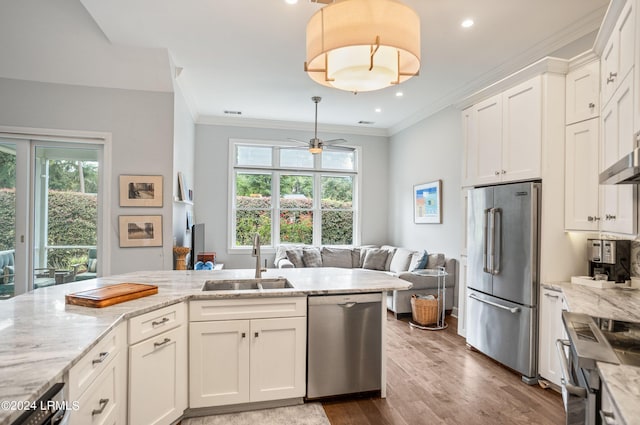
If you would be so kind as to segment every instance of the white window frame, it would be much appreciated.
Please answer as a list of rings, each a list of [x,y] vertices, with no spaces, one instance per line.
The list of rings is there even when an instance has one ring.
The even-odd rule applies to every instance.
[[[321,219],[322,215],[321,202],[321,178],[327,176],[339,177],[348,176],[353,176],[352,210],[353,214],[353,246],[360,245],[361,228],[359,211],[360,207],[360,192],[361,176],[360,167],[361,150],[360,146],[354,146],[354,170],[325,169],[321,168],[321,155],[314,155],[314,167],[308,168],[280,167],[279,149],[272,149],[272,166],[236,166],[236,146],[242,145],[266,146],[280,148],[300,147],[298,144],[282,141],[247,139],[229,139],[228,159],[229,169],[228,211],[227,215],[229,222],[227,227],[228,253],[250,253],[251,246],[235,246],[236,236],[235,192],[237,171],[258,172],[268,172],[272,174],[271,185],[271,194],[272,198],[271,209],[272,214],[271,239],[271,244],[262,246],[262,252],[275,252],[275,247],[280,244],[280,175],[312,175],[314,180],[313,209],[313,245],[321,246]]]

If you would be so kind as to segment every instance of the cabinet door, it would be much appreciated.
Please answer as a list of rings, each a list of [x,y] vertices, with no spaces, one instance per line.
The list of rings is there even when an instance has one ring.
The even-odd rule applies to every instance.
[[[187,406],[187,342],[186,327],[183,325],[129,347],[129,425],[150,425],[171,424],[182,415]]]
[[[474,184],[482,184],[495,183],[501,180],[502,121],[502,97],[498,95],[477,104],[472,107],[473,120],[473,138],[471,139],[474,144],[475,155],[470,157],[470,167],[472,178]]]
[[[566,75],[566,124],[568,125],[596,117],[599,115],[600,107],[599,96],[600,98],[600,80],[599,73],[600,61],[594,61],[571,72]]]
[[[250,370],[251,394],[250,398],[252,402],[301,397],[305,396],[306,390],[305,384],[306,378],[306,318],[301,317],[293,318],[261,319],[251,320],[251,365]]]
[[[605,169],[630,152],[634,149],[633,124],[633,79],[629,75],[622,84],[610,102],[603,110],[602,117],[601,164],[601,171]],[[636,185],[601,185],[601,206],[600,210],[601,224],[600,230],[618,233],[635,234],[636,230],[637,205],[635,201],[636,193]]]
[[[522,180],[540,177],[540,171],[542,131],[542,111],[541,78],[539,76],[503,92],[503,119],[502,166],[501,170],[502,176],[502,181],[511,181]]]
[[[473,108],[467,108],[461,112],[463,135],[463,147],[464,157],[463,155],[462,182],[462,186],[472,186],[475,182],[475,176],[476,172],[474,169],[475,159],[477,156],[477,141],[474,134]]]
[[[574,124],[566,127],[565,151],[565,230],[598,230],[599,210],[599,177],[598,173],[599,167],[598,161],[599,141],[599,122],[596,118]]]
[[[563,338],[562,310],[563,302],[561,292],[546,289],[541,290],[539,327],[540,325],[539,338],[539,373],[542,377],[559,386],[561,377],[560,360],[557,351],[555,341]]]
[[[603,104],[606,104],[633,68],[636,54],[635,45],[635,13],[635,1],[627,1],[619,17],[602,54],[602,71],[601,80]]]
[[[619,51],[617,41],[617,39],[612,35],[606,45],[601,57],[601,90],[602,104],[606,105],[611,98],[617,86],[616,83],[616,79],[618,75],[618,55]]]
[[[193,408],[243,403],[249,402],[249,390],[250,320],[232,320],[226,321],[190,322],[189,363],[189,406]]]

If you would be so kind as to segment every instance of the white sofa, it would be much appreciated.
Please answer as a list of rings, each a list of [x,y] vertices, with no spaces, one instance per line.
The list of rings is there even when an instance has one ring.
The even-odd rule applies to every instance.
[[[445,309],[450,311],[453,307],[457,268],[457,261],[451,258],[447,258],[441,253],[430,253],[386,245],[381,246],[369,245],[357,247],[320,247],[305,245],[282,245],[277,248],[274,265],[279,268],[321,267],[360,268],[386,273],[411,282],[414,286],[408,290],[393,291],[388,294],[387,301],[387,308],[396,314],[411,313],[410,299],[413,294],[437,294],[437,278],[413,273],[420,268],[432,269],[443,266],[448,274],[445,279]]]

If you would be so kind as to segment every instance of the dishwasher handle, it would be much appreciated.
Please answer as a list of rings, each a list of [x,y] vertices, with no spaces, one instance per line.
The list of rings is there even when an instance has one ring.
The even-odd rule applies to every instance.
[[[351,308],[358,304],[357,302],[349,302],[341,304],[336,304],[339,306],[345,308]]]

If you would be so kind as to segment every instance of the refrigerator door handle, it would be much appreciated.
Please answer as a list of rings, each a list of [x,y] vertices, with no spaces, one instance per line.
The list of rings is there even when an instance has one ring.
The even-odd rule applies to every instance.
[[[500,274],[501,258],[501,251],[502,239],[501,235],[502,223],[502,210],[499,208],[492,208],[492,213],[492,270],[491,274],[496,275]],[[498,226],[496,223],[496,215],[499,219]]]
[[[521,308],[517,307],[509,307],[505,306],[486,300],[477,297],[473,294],[470,294],[469,297],[470,298],[501,309],[506,310],[514,314],[519,312]]]
[[[492,273],[488,263],[488,251],[489,229],[488,225],[489,221],[489,214],[492,209],[485,209],[483,215],[484,213],[483,219],[484,217],[483,224],[483,271],[487,273]]]

